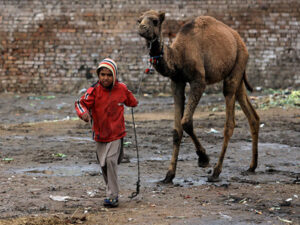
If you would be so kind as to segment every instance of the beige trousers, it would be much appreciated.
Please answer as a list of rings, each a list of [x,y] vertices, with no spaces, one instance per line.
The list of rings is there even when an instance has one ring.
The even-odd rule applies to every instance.
[[[110,198],[114,198],[118,197],[119,191],[118,174],[117,167],[121,149],[121,139],[106,143],[100,142],[96,142],[96,150],[97,158],[102,170],[103,177],[105,181],[106,185],[106,196]]]

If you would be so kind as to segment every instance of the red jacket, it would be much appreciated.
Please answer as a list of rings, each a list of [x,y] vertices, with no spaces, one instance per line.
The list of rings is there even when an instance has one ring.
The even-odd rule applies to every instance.
[[[90,113],[92,120],[93,139],[98,142],[110,142],[122,138],[126,135],[125,129],[124,112],[124,105],[131,107],[135,107],[138,103],[132,93],[130,92],[125,84],[117,81],[116,82],[111,90],[104,88],[99,81],[91,86],[83,96],[79,100],[75,102],[75,108],[78,116],[82,119],[82,115],[86,113]]]

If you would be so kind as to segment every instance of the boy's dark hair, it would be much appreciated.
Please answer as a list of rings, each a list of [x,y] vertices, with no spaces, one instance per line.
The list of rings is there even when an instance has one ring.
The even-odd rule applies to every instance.
[[[104,67],[100,67],[102,68],[98,68],[96,71],[98,77],[100,72]]]

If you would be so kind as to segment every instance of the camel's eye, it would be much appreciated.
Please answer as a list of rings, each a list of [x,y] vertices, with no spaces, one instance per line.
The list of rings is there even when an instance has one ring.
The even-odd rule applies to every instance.
[[[156,26],[158,25],[158,20],[157,19],[153,19],[153,25]]]

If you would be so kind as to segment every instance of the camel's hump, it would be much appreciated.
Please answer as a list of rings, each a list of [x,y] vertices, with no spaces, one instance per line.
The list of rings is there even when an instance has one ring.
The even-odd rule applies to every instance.
[[[215,25],[222,25],[226,26],[225,24],[210,16],[199,16],[194,19],[192,19],[188,21],[183,25],[179,31],[179,33],[186,34],[190,33],[191,32],[196,28],[197,29],[204,28],[208,26]]]

